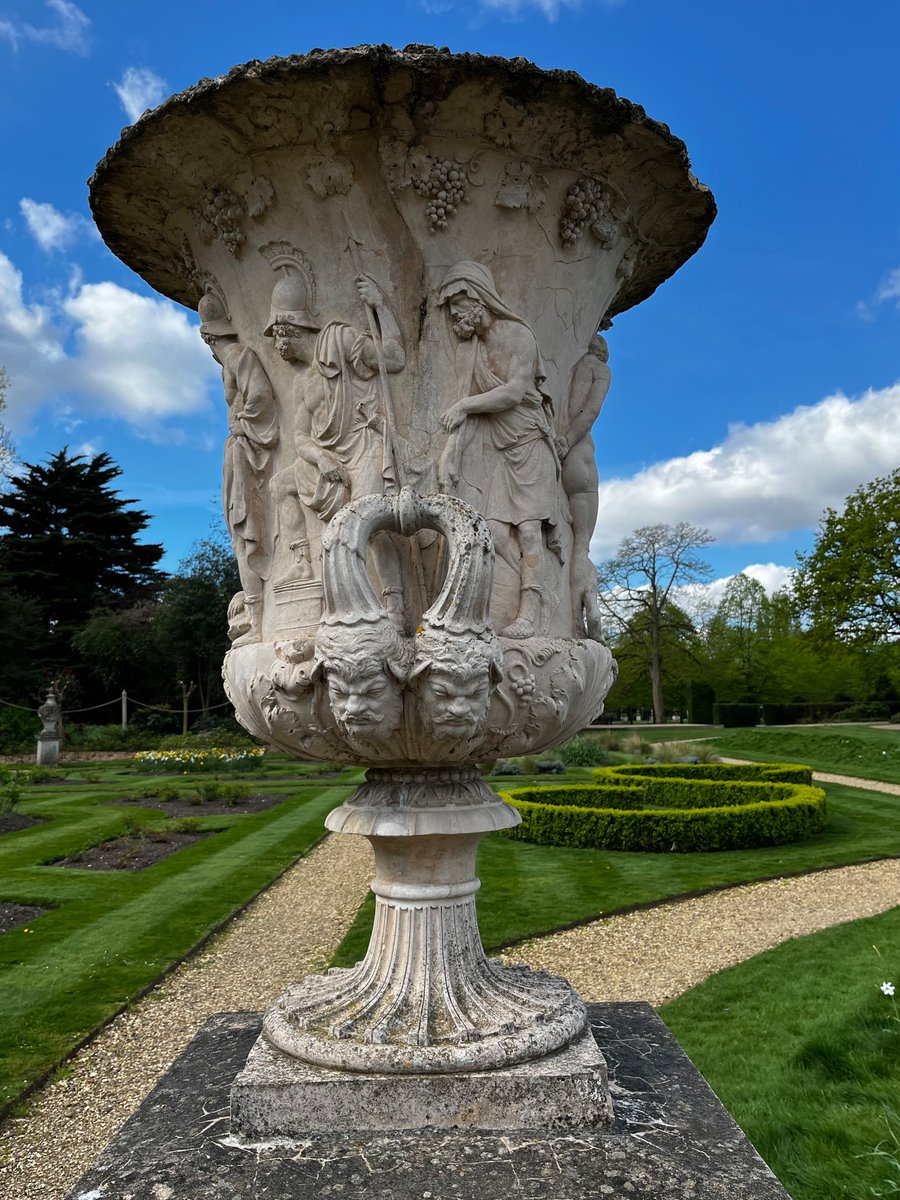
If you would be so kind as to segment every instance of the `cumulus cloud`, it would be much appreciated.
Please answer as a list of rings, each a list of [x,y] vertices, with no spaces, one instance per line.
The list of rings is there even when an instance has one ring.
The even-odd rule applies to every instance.
[[[730,575],[702,583],[694,584],[676,590],[675,601],[699,624],[711,615],[723,600],[727,586],[736,575]],[[735,574],[742,574],[758,581],[764,588],[769,598],[777,591],[789,585],[794,575],[794,568],[772,562],[747,565]]]
[[[13,433],[28,430],[38,409],[49,408],[53,420],[68,432],[78,429],[86,415],[113,417],[126,421],[137,434],[156,440],[184,440],[178,424],[182,417],[204,411],[209,405],[209,389],[220,373],[185,312],[169,301],[142,296],[110,282],[93,284],[76,281],[68,294],[43,304],[29,304],[24,297],[22,275],[8,258],[0,252],[0,362],[8,369],[10,384],[5,421]]]
[[[0,38],[7,39],[16,50],[23,41],[47,45],[65,51],[85,55],[89,53],[90,47],[89,32],[91,21],[71,0],[46,0],[46,6],[56,18],[48,25],[36,26],[17,19],[0,19]]]
[[[164,80],[149,68],[128,67],[124,72],[121,80],[113,85],[124,110],[133,124],[146,109],[155,107],[167,96],[168,86]]]
[[[50,203],[37,202],[25,196],[20,202],[20,210],[31,234],[44,252],[49,252],[66,249],[83,236],[95,238],[97,234],[94,225],[80,214],[62,214]]]
[[[714,448],[653,464],[632,477],[606,480],[599,487],[599,514],[591,548],[594,559],[608,558],[623,537],[639,526],[686,521],[709,529],[718,539],[739,544],[764,543],[816,525],[825,507],[840,507],[846,496],[863,482],[892,471],[900,460],[900,387],[900,383],[879,390],[871,389],[856,398],[837,393],[813,405],[800,407],[771,422],[732,426],[726,438]]]

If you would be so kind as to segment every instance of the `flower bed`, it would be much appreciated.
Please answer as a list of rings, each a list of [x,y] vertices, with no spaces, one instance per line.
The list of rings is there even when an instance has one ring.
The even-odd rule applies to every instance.
[[[625,851],[670,852],[720,851],[781,844],[805,839],[820,831],[825,823],[825,792],[804,782],[777,782],[763,773],[769,767],[778,775],[781,768],[774,764],[756,764],[756,779],[747,779],[747,767],[716,764],[708,777],[702,764],[686,773],[684,766],[661,765],[595,770],[595,784],[514,789],[500,794],[522,814],[522,824],[508,831],[508,836],[540,844]]]
[[[171,772],[192,772],[234,770],[253,770],[262,766],[262,759],[266,752],[265,748],[259,747],[236,749],[210,747],[201,750],[189,749],[144,751],[134,754],[133,759],[138,770],[154,773]]]

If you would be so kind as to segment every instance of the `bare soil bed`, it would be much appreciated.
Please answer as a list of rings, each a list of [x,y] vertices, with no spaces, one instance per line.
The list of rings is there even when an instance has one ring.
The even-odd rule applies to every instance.
[[[198,833],[175,833],[160,831],[152,831],[143,837],[122,837],[88,848],[76,855],[54,861],[51,866],[96,870],[122,870],[139,871],[156,864],[180,849],[211,835],[213,831],[206,831]]]
[[[13,832],[43,823],[42,819],[15,812],[10,812],[0,816],[0,835]]]
[[[173,816],[192,816],[259,813],[282,803],[288,796],[283,793],[261,793],[249,795],[236,804],[227,804],[213,801],[163,800],[156,797],[130,797],[105,802],[111,806],[151,808],[161,811]]]
[[[32,921],[50,910],[43,907],[32,905],[21,905],[10,902],[0,902],[0,936],[16,928],[26,926]]]

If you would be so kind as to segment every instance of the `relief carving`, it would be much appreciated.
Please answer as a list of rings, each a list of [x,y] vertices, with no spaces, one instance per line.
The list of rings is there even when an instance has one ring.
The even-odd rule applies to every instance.
[[[447,228],[449,221],[460,205],[468,200],[468,190],[465,165],[457,160],[428,155],[424,157],[419,174],[413,176],[412,183],[417,193],[426,199],[425,214],[432,233]]]
[[[235,644],[259,640],[263,581],[268,578],[272,551],[267,522],[268,503],[266,493],[270,460],[279,437],[274,394],[268,377],[256,353],[241,344],[221,299],[213,293],[205,293],[199,304],[202,338],[221,367],[228,412],[229,435],[225,443],[223,479],[223,504],[226,522],[239,569],[247,615],[246,628],[237,638]],[[231,625],[237,626],[236,613]]]
[[[547,185],[546,180],[536,175],[532,166],[523,160],[506,164],[493,200],[496,207],[516,210],[524,208],[533,213],[545,203],[544,189]]]
[[[596,571],[589,557],[589,549],[598,514],[598,476],[591,430],[600,412],[611,382],[606,341],[599,333],[591,338],[587,352],[576,365],[572,373],[566,403],[559,415],[556,443],[562,466],[562,481],[568,500],[572,521],[574,547],[571,565],[571,582],[576,632],[585,631],[590,638],[601,641],[601,633]]]
[[[279,356],[296,367],[293,394],[295,462],[272,479],[281,539],[286,536],[296,559],[293,567],[279,583],[311,577],[304,506],[326,525],[343,505],[358,497],[395,492],[403,466],[394,428],[388,376],[404,369],[405,352],[399,327],[377,283],[369,275],[357,275],[356,288],[367,315],[367,330],[335,319],[323,325],[313,310],[315,290],[311,266],[304,271],[291,256],[282,251],[274,259],[282,273],[273,291],[270,318],[264,334],[272,338]],[[382,537],[373,543],[372,554],[392,621],[402,629],[404,616],[400,566],[394,544]]]
[[[520,601],[517,616],[501,633],[502,638],[531,638],[542,630],[541,613],[549,553],[562,560],[558,529],[561,519],[559,500],[560,465],[555,447],[551,402],[541,389],[547,375],[533,329],[500,298],[490,270],[480,263],[463,261],[450,268],[439,287],[437,300],[447,311],[460,399],[443,413],[439,422],[449,437],[439,466],[440,488],[454,494],[464,480],[482,497],[479,506],[490,524],[498,553],[519,576]]]
[[[624,205],[604,184],[586,177],[582,177],[568,187],[559,224],[559,236],[564,245],[574,246],[582,237],[586,226],[602,249],[611,249],[615,243],[624,214]]]
[[[258,220],[263,216],[274,200],[274,186],[267,177],[242,175],[233,188],[221,185],[210,188],[205,194],[200,211],[194,217],[197,230],[202,241],[207,245],[217,238],[223,243],[233,257],[238,258],[246,239],[245,223],[248,216]]]

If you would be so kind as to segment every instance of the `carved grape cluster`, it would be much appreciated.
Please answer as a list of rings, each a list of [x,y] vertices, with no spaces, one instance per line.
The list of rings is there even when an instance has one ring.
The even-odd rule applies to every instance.
[[[564,244],[573,245],[582,237],[585,227],[589,227],[592,233],[604,248],[609,248],[614,242],[617,230],[608,210],[608,199],[601,184],[588,178],[581,178],[570,186],[566,195],[559,227],[560,237]]]
[[[531,697],[535,690],[536,683],[535,676],[530,672],[510,680],[510,685],[512,690],[521,700],[526,701]]]
[[[209,191],[205,198],[202,213],[203,219],[214,228],[216,234],[226,246],[230,253],[235,257],[246,238],[242,223],[245,213],[245,205],[240,196],[226,188],[214,188]]]
[[[431,232],[447,228],[449,218],[456,212],[459,205],[468,200],[464,165],[456,161],[442,158],[431,158],[429,176],[413,178],[413,186],[419,195],[427,198],[425,209]]]

